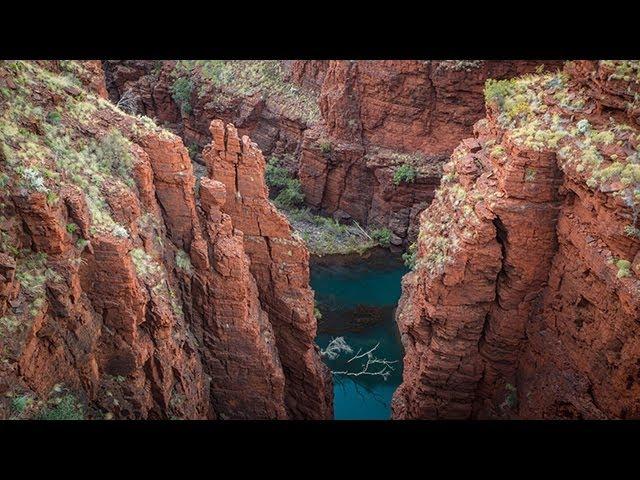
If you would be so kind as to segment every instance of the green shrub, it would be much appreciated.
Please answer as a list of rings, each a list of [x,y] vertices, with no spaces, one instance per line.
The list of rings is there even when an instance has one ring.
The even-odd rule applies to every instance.
[[[190,158],[194,159],[197,155],[199,152],[199,147],[197,143],[195,142],[190,142],[187,147],[189,154]]]
[[[89,241],[83,238],[79,238],[76,243],[76,245],[81,251],[81,253],[84,249],[89,243]]]
[[[292,178],[288,170],[280,166],[280,161],[276,156],[271,156],[268,161],[265,172],[265,181],[270,188],[280,189],[286,187]]]
[[[393,183],[397,186],[403,183],[414,183],[417,175],[416,171],[414,167],[408,164],[404,164],[397,168],[396,169],[393,176]]]
[[[379,245],[386,248],[390,246],[392,233],[388,228],[377,229],[372,231],[371,236]]]
[[[3,188],[8,185],[10,178],[4,173],[0,172],[0,188]]]
[[[318,140],[318,145],[320,149],[321,152],[326,155],[332,152],[332,147],[333,149],[331,142],[328,140],[323,140]]]
[[[631,274],[630,270],[631,264],[629,261],[622,259],[618,259],[615,264],[618,269],[617,276],[617,278],[622,278],[630,276]]]
[[[182,114],[187,115],[191,113],[192,109],[190,102],[193,90],[193,82],[189,78],[181,77],[174,81],[171,87],[172,98],[180,108]]]
[[[402,258],[406,266],[412,270],[415,269],[417,262],[417,243],[412,243],[409,247],[407,251],[402,254]]]
[[[52,111],[48,113],[47,117],[47,121],[52,124],[56,125],[60,124],[61,120],[61,116],[59,112],[55,111]]]
[[[26,394],[13,398],[11,404],[12,408],[16,413],[20,414],[24,412],[27,407],[33,403],[33,399],[30,395]]]
[[[276,197],[274,201],[279,207],[286,208],[292,208],[300,206],[304,203],[304,195],[301,190],[301,182],[297,179],[289,179],[287,182],[286,187],[282,189]]]
[[[66,229],[68,233],[72,234],[76,232],[78,228],[78,226],[74,223],[70,223],[66,225]]]
[[[58,403],[51,407],[47,407],[40,412],[37,419],[40,420],[84,420],[84,412],[73,395],[66,395],[58,399]]]
[[[517,389],[512,385],[508,383],[506,386],[507,393],[505,397],[505,400],[502,405],[503,407],[506,406],[512,409],[516,408],[518,404]]]

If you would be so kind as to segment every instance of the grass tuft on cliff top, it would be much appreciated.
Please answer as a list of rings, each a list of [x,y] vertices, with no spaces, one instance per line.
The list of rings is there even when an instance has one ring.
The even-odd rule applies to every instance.
[[[278,104],[283,106],[285,112],[304,121],[308,126],[319,120],[320,114],[316,95],[304,88],[294,84],[286,80],[281,60],[186,60],[177,62],[173,74],[177,79],[185,79],[181,85],[181,90],[187,90],[188,82],[192,82],[192,88],[198,88],[197,94],[202,97],[212,88],[221,90],[213,96],[214,101],[218,101],[223,105],[233,97],[248,97],[258,94],[267,101],[272,98],[278,98]],[[221,101],[225,96],[227,101]]]

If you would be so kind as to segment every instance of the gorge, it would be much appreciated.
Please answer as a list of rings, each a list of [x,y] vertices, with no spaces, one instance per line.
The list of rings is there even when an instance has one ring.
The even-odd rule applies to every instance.
[[[640,377],[638,323],[640,319],[640,61],[312,60],[190,61],[108,60],[104,61],[1,61],[0,68],[0,419],[496,419],[620,419],[640,417]]]

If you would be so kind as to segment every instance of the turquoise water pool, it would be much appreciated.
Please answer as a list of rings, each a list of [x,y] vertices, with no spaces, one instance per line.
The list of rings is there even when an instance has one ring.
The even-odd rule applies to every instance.
[[[332,371],[360,372],[365,367],[366,358],[347,361],[359,352],[365,352],[379,344],[372,353],[374,357],[396,363],[388,363],[386,379],[379,375],[364,375],[358,376],[334,375],[334,411],[336,419],[388,419],[390,415],[390,404],[393,393],[401,382],[403,350],[394,317],[395,309],[401,293],[401,278],[408,270],[404,265],[400,256],[381,250],[375,250],[366,257],[325,257],[311,261],[311,284],[316,293],[316,303],[323,317],[319,320],[317,343],[323,350],[335,337],[343,337],[352,350],[351,354],[343,352],[333,360],[325,357],[325,361]],[[384,364],[372,364],[368,371],[377,372],[384,368]]]

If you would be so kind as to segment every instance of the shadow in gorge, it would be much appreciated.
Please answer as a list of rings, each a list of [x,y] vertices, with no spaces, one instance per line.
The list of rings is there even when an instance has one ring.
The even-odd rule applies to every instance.
[[[400,256],[381,249],[376,249],[363,256],[329,256],[311,259],[311,283],[316,293],[316,304],[322,315],[318,323],[317,343],[323,351],[334,338],[343,337],[351,352],[341,351],[333,359],[325,355],[324,360],[332,371],[357,373],[364,370],[371,359],[385,360],[390,363],[371,363],[366,371],[373,374],[352,375],[344,374],[334,374],[334,410],[336,419],[388,419],[390,415],[390,404],[393,393],[402,380],[402,363],[403,351],[394,317],[396,306],[401,293],[401,278],[408,270],[404,265]],[[375,347],[370,356],[365,354]]]

